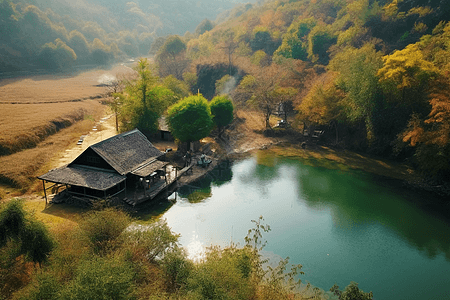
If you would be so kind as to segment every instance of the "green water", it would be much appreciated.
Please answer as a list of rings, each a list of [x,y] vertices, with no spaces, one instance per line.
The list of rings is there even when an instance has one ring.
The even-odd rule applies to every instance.
[[[450,221],[441,210],[434,210],[422,205],[429,200],[429,195],[408,191],[396,182],[387,181],[362,172],[347,172],[307,166],[296,160],[273,157],[253,157],[215,170],[208,178],[178,190],[177,203],[168,208],[161,217],[166,218],[173,231],[181,234],[181,242],[193,257],[201,255],[204,247],[212,244],[229,245],[231,241],[242,244],[248,229],[252,227],[252,221],[262,215],[273,230],[264,235],[268,242],[264,254],[273,258],[290,256],[290,263],[302,264],[305,274],[300,277],[303,282],[308,282],[327,291],[336,282],[342,289],[352,281],[358,282],[361,289],[374,292],[374,299],[450,299]]]

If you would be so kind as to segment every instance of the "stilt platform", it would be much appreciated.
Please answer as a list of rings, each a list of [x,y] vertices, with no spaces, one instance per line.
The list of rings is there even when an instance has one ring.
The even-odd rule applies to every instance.
[[[128,195],[132,197],[127,197],[122,200],[128,204],[134,206],[144,202],[152,200],[163,193],[168,191],[170,187],[177,183],[178,179],[185,174],[192,170],[193,165],[195,164],[191,164],[179,170],[175,167],[167,173],[166,180],[161,180],[150,184],[149,189],[142,191],[134,191],[132,196],[130,192]]]

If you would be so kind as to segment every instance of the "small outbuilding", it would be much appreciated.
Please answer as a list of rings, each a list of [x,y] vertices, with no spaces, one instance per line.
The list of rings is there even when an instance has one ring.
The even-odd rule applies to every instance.
[[[145,195],[145,190],[149,188],[149,183],[157,180],[164,181],[167,185],[166,170],[167,162],[162,160],[164,153],[157,149],[139,130],[135,129],[115,136],[90,146],[72,162],[65,166],[51,170],[47,173],[38,177],[43,183],[45,193],[46,189],[46,182],[54,183],[54,186],[65,186],[65,190],[71,195],[91,199],[104,199],[108,197],[127,198],[127,187],[134,189],[143,189]]]

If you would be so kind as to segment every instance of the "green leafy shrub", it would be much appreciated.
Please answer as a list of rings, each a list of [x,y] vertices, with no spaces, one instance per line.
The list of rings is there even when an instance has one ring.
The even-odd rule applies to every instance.
[[[183,248],[177,247],[171,251],[167,252],[163,259],[161,260],[160,265],[164,273],[165,281],[168,292],[173,292],[177,290],[186,285],[188,279],[191,273],[194,268],[193,262],[187,258],[186,254]]]
[[[123,236],[123,240],[126,249],[133,256],[131,257],[134,261],[145,260],[149,262],[155,262],[164,258],[167,253],[177,247],[178,238],[179,236],[172,233],[165,220],[161,220],[154,223],[148,227],[142,228],[132,228]]]
[[[124,230],[131,222],[131,218],[126,213],[114,208],[108,208],[101,211],[92,211],[85,214],[79,225],[83,235],[87,238],[95,252],[100,253],[115,248],[119,242],[118,238]]]
[[[224,249],[217,247],[211,247],[207,253],[206,259],[202,263],[197,264],[187,280],[186,289],[188,295],[194,296],[198,299],[249,299],[254,293],[253,285],[251,284],[249,271],[251,268],[251,260],[241,253],[248,250],[231,247]]]
[[[105,300],[132,299],[132,293],[134,286],[133,281],[135,273],[131,264],[118,257],[107,258],[105,257],[93,257],[93,258],[82,262],[77,269],[75,278],[63,288],[58,298],[62,300],[92,299]]]

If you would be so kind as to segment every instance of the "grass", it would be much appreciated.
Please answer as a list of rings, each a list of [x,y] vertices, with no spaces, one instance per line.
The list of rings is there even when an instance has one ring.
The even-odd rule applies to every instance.
[[[48,136],[53,134],[62,128],[67,127],[89,115],[94,108],[100,105],[98,101],[108,91],[106,87],[97,85],[104,74],[115,75],[129,71],[122,66],[109,70],[94,70],[77,74],[53,75],[40,75],[27,78],[0,79],[0,107],[2,114],[0,121],[0,155],[8,155],[24,149],[34,147]]]
[[[25,149],[33,148],[40,142],[64,128],[68,127],[81,120],[85,119],[86,116],[94,114],[102,105],[96,100],[87,100],[79,102],[66,102],[47,104],[36,104],[32,105],[22,104],[0,104],[2,111],[2,119],[0,122],[0,130],[2,134],[0,138],[0,155],[7,155],[15,153]]]
[[[77,74],[41,75],[24,78],[17,78],[0,80],[0,107],[2,114],[0,121],[0,199],[23,193],[27,191],[38,191],[43,189],[35,179],[37,175],[42,174],[54,167],[51,162],[55,155],[64,150],[82,135],[88,133],[97,120],[102,117],[106,107],[97,99],[107,91],[105,87],[98,87],[99,80],[104,74],[115,75],[128,72],[132,69],[120,66],[110,70],[93,70]]]
[[[86,119],[60,131],[57,133],[48,137],[34,148],[25,150],[6,156],[0,156],[0,184],[15,188],[23,193],[29,191],[38,191],[42,190],[42,186],[36,181],[36,176],[42,174],[55,167],[52,163],[52,159],[59,153],[71,145],[83,134],[89,132],[95,123],[93,119]],[[95,104],[91,111],[97,120],[104,113],[105,106]]]
[[[46,225],[52,230],[55,230],[62,225],[71,227],[76,225],[79,220],[81,214],[87,210],[73,206],[65,204],[61,204],[55,205],[50,204],[46,206],[45,200],[40,197],[35,197],[24,202],[24,209],[28,212],[32,213],[38,220],[43,222]]]

